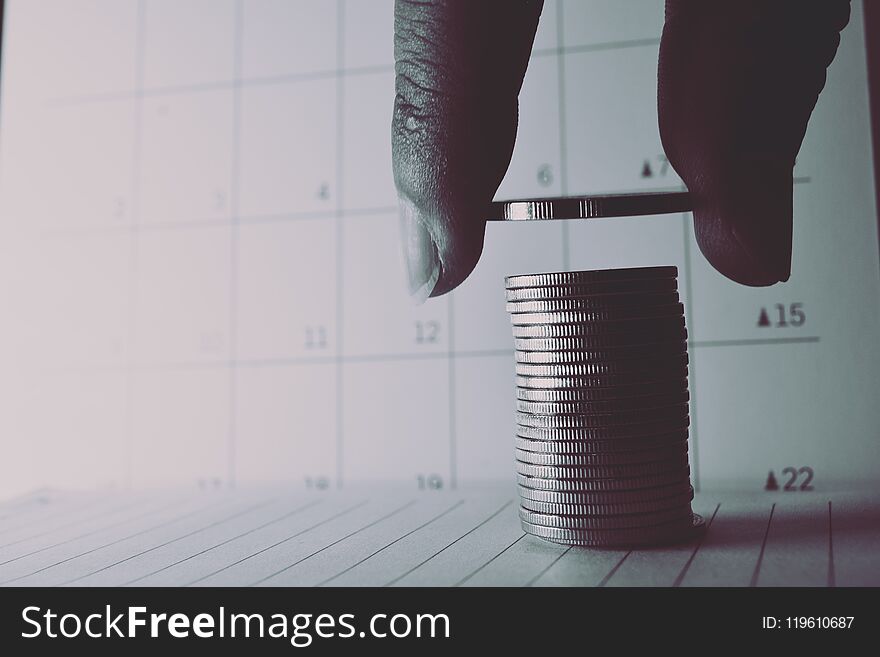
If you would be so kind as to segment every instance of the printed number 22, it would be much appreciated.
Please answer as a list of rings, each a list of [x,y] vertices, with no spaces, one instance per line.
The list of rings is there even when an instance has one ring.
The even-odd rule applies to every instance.
[[[782,470],[784,475],[789,475],[789,478],[784,487],[784,490],[789,491],[799,490],[804,491],[809,491],[813,490],[811,483],[814,476],[814,472],[812,467],[804,466],[798,469],[794,467],[787,467]],[[799,487],[795,483],[801,473],[806,475],[806,477]]]

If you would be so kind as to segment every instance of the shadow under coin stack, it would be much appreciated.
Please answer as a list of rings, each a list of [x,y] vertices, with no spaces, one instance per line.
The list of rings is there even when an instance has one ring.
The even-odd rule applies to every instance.
[[[684,312],[677,292],[677,267],[642,268],[550,273],[506,277],[507,310],[511,313],[516,352],[517,396],[516,464],[522,527],[528,533],[563,544],[599,547],[653,545],[688,540],[703,528],[704,520],[690,510],[693,496],[688,459],[688,361]]]

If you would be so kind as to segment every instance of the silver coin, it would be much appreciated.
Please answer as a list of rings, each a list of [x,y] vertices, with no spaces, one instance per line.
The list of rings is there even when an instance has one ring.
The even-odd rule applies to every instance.
[[[579,298],[594,298],[601,302],[604,297],[636,294],[640,295],[677,293],[678,289],[677,279],[673,278],[658,279],[630,280],[596,282],[572,285],[555,285],[532,287],[508,288],[506,292],[506,301],[511,302]]]
[[[518,363],[535,364],[553,364],[595,362],[610,362],[643,358],[655,358],[675,356],[687,354],[687,343],[683,340],[675,340],[643,345],[633,345],[621,347],[601,349],[585,349],[574,351],[533,350],[529,351],[515,350],[515,358]]]
[[[572,428],[550,428],[526,426],[518,424],[516,428],[516,434],[521,437],[542,441],[602,441],[617,440],[626,441],[634,439],[640,439],[658,434],[667,434],[686,430],[689,426],[689,417],[685,416],[681,418],[673,418],[660,421],[629,424],[608,427]]]
[[[687,404],[679,404],[635,411],[600,414],[534,414],[517,412],[516,417],[517,426],[552,429],[587,429],[594,428],[599,429],[620,427],[624,429],[633,425],[640,425],[669,422],[674,423],[680,423],[688,418],[689,408]]]
[[[560,504],[533,500],[521,497],[520,502],[523,508],[539,513],[574,516],[585,515],[615,516],[620,515],[650,513],[689,504],[695,495],[691,486],[686,492],[643,501],[637,501],[625,503],[590,504]]]
[[[643,320],[659,318],[682,317],[684,313],[683,303],[668,305],[627,307],[609,309],[548,312],[514,313],[510,315],[512,324],[516,326],[533,325],[576,324],[602,322],[614,322],[634,320]]]
[[[671,370],[675,371],[687,366],[689,362],[687,352],[675,355],[663,355],[639,358],[632,358],[609,361],[599,361],[539,364],[516,362],[515,371],[517,375],[528,377],[569,377],[611,375],[650,372],[656,373]]]
[[[690,472],[689,467],[677,470],[630,478],[584,479],[554,479],[525,476],[521,474],[516,475],[517,483],[521,487],[545,491],[591,492],[612,491],[630,491],[667,485],[682,481],[690,482]]]
[[[653,382],[605,388],[597,387],[561,389],[541,389],[520,387],[516,388],[517,399],[533,402],[592,402],[602,400],[620,400],[662,394],[671,394],[688,390],[688,379],[684,377],[676,380]]]
[[[509,289],[525,287],[570,285],[585,285],[612,282],[642,280],[650,280],[676,278],[678,274],[677,266],[659,266],[653,267],[619,268],[598,270],[568,271],[515,275],[505,277],[505,286]]]
[[[608,440],[585,440],[579,439],[561,440],[557,439],[549,440],[543,440],[519,436],[515,436],[515,446],[520,449],[541,454],[574,455],[587,455],[612,454],[617,455],[637,453],[646,450],[677,446],[686,449],[689,432],[685,429],[664,434],[659,434],[630,438],[623,440],[616,439]]]
[[[588,297],[580,297],[553,299],[517,301],[508,301],[505,306],[507,312],[512,314],[542,312],[589,311],[608,309],[671,305],[680,303],[678,292],[666,292],[650,294],[616,294],[596,295]]]
[[[490,221],[517,221],[603,218],[691,212],[693,208],[693,200],[688,192],[684,191],[675,192],[647,192],[576,197],[553,197],[533,199],[523,199],[492,202],[490,209]]]
[[[536,402],[517,399],[516,405],[517,411],[532,414],[593,414],[626,413],[638,412],[644,410],[679,404],[686,404],[689,400],[689,394],[685,389],[673,393],[597,401],[557,402]]]
[[[651,527],[606,530],[566,529],[533,524],[520,520],[523,531],[546,540],[567,545],[575,545],[587,547],[611,547],[660,545],[690,540],[704,530],[705,523],[702,517],[694,513],[692,518],[688,518],[684,521],[675,521]]]
[[[521,506],[519,510],[520,518],[530,524],[569,529],[615,529],[645,527],[649,527],[690,518],[692,511],[690,502],[682,505],[647,513],[604,516],[600,516],[592,514],[578,515],[539,513]]]
[[[588,491],[558,491],[535,489],[518,485],[519,497],[536,501],[560,504],[613,504],[643,502],[686,493],[691,488],[690,481],[682,480],[665,485],[642,489],[630,490]]]
[[[633,372],[625,374],[610,374],[591,376],[556,376],[552,377],[516,376],[515,385],[522,388],[556,389],[579,388],[607,388],[665,381],[672,381],[687,378],[688,374],[687,366],[659,371]]]
[[[491,203],[489,221],[515,221],[604,218],[679,213],[685,213],[693,210],[693,200],[689,192],[683,191],[673,192],[646,192],[598,195],[578,197],[554,197],[500,201]]]
[[[609,465],[569,466],[558,466],[536,465],[516,460],[516,472],[525,477],[531,477],[543,479],[578,480],[598,479],[599,480],[612,479],[616,481],[678,471],[688,467],[688,458],[686,454],[671,459],[644,463]]]
[[[536,324],[512,325],[512,333],[514,338],[545,338],[576,337],[622,333],[637,334],[642,342],[650,342],[659,333],[685,329],[685,318],[679,314],[674,316],[614,321],[582,322],[573,324]]]
[[[682,459],[686,462],[688,457],[687,442],[683,442],[676,444],[652,448],[619,452],[592,453],[582,454],[536,452],[523,449],[518,447],[515,451],[515,459],[525,463],[540,466],[572,467],[639,464],[665,461],[673,459]]]
[[[518,338],[514,339],[514,347],[519,353],[534,352],[550,352],[555,353],[587,351],[594,350],[626,349],[632,347],[642,347],[649,350],[654,345],[672,342],[687,342],[688,333],[681,325],[668,328],[659,329],[649,333],[644,331],[589,335],[568,337]]]

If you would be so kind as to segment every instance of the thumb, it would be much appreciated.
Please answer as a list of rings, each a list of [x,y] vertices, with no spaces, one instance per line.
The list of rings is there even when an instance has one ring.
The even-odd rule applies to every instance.
[[[669,160],[687,185],[694,200],[694,232],[702,253],[719,272],[743,285],[764,286],[788,280],[791,271],[793,167],[813,109],[826,80],[826,69],[836,54],[841,31],[849,20],[850,0],[820,0],[812,3],[798,0],[735,0],[708,2],[704,0],[667,0],[658,72],[658,106],[661,136]]]

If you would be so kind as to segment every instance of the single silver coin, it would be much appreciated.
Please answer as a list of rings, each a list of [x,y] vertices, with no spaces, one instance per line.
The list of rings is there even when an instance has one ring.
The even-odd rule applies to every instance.
[[[573,219],[589,219],[691,212],[693,208],[693,199],[687,191],[675,192],[645,192],[575,197],[552,197],[533,199],[521,199],[493,202],[490,207],[490,221],[519,221]]]
[[[678,289],[677,279],[673,278],[653,279],[610,281],[570,285],[554,285],[531,287],[510,288],[506,290],[506,301],[511,302],[580,298],[594,298],[601,302],[605,297],[621,295],[629,295],[662,294],[677,293]]]
[[[645,527],[649,527],[690,518],[692,511],[690,503],[646,513],[603,516],[591,514],[579,515],[540,513],[521,506],[518,511],[521,519],[531,524],[569,529],[615,529]]]
[[[636,413],[643,410],[651,409],[680,404],[687,404],[689,397],[687,390],[681,390],[672,393],[597,401],[551,402],[539,402],[517,399],[516,406],[518,412],[546,415],[577,414]]]
[[[544,389],[517,387],[516,392],[517,399],[533,402],[592,402],[602,400],[620,400],[662,394],[669,394],[687,391],[688,385],[687,377],[675,380],[652,382],[624,386],[557,389]]]
[[[551,377],[523,376],[517,375],[515,380],[516,386],[523,388],[558,389],[577,388],[607,388],[665,381],[672,381],[688,377],[688,371],[686,365],[679,368],[621,374],[607,374],[591,376],[555,376]]]
[[[515,350],[515,358],[518,363],[531,364],[555,364],[601,362],[630,361],[634,359],[657,358],[687,355],[687,342],[682,340],[675,340],[642,345],[633,345],[621,347],[601,349],[583,349],[575,351],[531,350],[527,351]]]
[[[602,530],[574,529],[566,529],[533,524],[521,519],[521,527],[525,532],[552,542],[587,547],[609,547],[661,545],[691,540],[704,530],[705,523],[701,516],[694,514],[692,518],[670,522],[650,527]]]
[[[544,454],[569,455],[618,455],[638,453],[643,451],[676,446],[686,449],[688,436],[688,431],[684,429],[663,434],[657,434],[628,438],[624,440],[617,439],[605,440],[584,440],[580,438],[544,440],[519,436],[515,436],[515,447],[526,451]],[[532,430],[538,434],[543,430]]]
[[[658,344],[686,342],[688,336],[687,331],[680,325],[669,328],[656,330],[647,334],[643,331],[566,337],[524,338],[515,338],[514,347],[519,352],[540,352],[557,353],[599,350],[610,350],[627,349],[633,347],[641,347],[648,349]]]
[[[566,324],[516,324],[512,326],[512,333],[514,338],[551,338],[607,335],[620,333],[637,334],[637,338],[644,342],[655,340],[660,333],[685,329],[685,318],[680,315],[670,315],[672,316],[614,321],[582,322]]]
[[[505,285],[507,289],[526,287],[568,285],[585,285],[612,282],[642,280],[650,280],[676,278],[678,274],[677,266],[659,266],[653,267],[620,268],[597,270],[569,271],[514,275],[505,277]]]
[[[640,464],[667,461],[675,459],[681,459],[687,462],[688,455],[687,448],[687,443],[684,441],[676,444],[637,450],[632,450],[617,452],[593,453],[552,453],[532,451],[517,447],[515,451],[515,457],[517,461],[539,466],[572,467],[589,467],[596,466]]]
[[[489,221],[522,221],[576,219],[589,219],[691,212],[693,208],[693,199],[687,191],[676,192],[648,192],[572,197],[554,197],[500,201],[491,203]]]
[[[641,439],[658,434],[667,434],[686,430],[689,426],[689,417],[685,416],[681,418],[674,418],[652,422],[636,423],[616,426],[581,428],[552,428],[525,426],[517,423],[516,432],[518,436],[535,440],[548,441],[558,440],[565,441],[589,441],[593,440],[602,441],[617,440],[626,441],[634,439]]]
[[[679,425],[687,420],[689,413],[688,404],[679,404],[635,411],[600,414],[535,414],[516,412],[516,422],[518,427],[529,427],[551,429],[588,429],[621,428],[625,431],[633,425],[660,424],[668,422]]]
[[[662,461],[654,461],[643,463],[609,465],[563,466],[536,465],[516,460],[516,472],[522,476],[544,479],[575,480],[606,479],[622,480],[656,475],[678,471],[688,467],[688,459],[686,454]]]
[[[605,361],[574,362],[541,364],[526,363],[516,362],[515,371],[517,375],[527,377],[569,377],[609,375],[619,375],[633,373],[675,371],[687,366],[690,361],[687,353],[672,355],[663,355]]]
[[[648,500],[623,503],[589,504],[560,504],[549,502],[544,502],[523,498],[519,499],[522,507],[534,512],[559,515],[576,516],[588,515],[609,516],[649,513],[690,504],[694,496],[693,488],[691,486],[688,491],[670,496],[666,496]]]
[[[516,301],[508,301],[505,306],[508,313],[516,314],[520,313],[551,312],[590,311],[623,308],[632,308],[680,304],[680,299],[677,292],[656,293],[608,294],[585,297]]]
[[[602,322],[613,322],[633,320],[644,320],[658,318],[683,317],[684,309],[681,303],[668,305],[628,307],[598,310],[587,310],[548,312],[514,313],[510,314],[511,322],[514,326],[532,325],[561,324],[576,324]]]
[[[627,490],[582,491],[559,491],[533,488],[521,485],[517,485],[520,497],[532,500],[560,504],[613,504],[649,501],[675,495],[685,494],[690,488],[690,482],[686,480],[677,480],[671,483],[648,488]]]
[[[546,491],[590,492],[611,491],[628,491],[668,485],[681,481],[690,481],[690,472],[689,467],[677,470],[631,478],[587,479],[568,480],[530,477],[520,474],[516,475],[518,486],[532,489]]]

